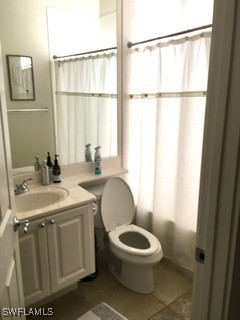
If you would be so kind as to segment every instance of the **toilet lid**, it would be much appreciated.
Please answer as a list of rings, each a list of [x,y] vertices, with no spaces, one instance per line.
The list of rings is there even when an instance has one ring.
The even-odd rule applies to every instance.
[[[109,231],[121,225],[127,225],[131,223],[134,217],[135,212],[133,195],[127,183],[122,179],[118,177],[114,177],[109,180],[106,184],[103,192],[101,204],[101,210],[103,223],[106,230]]]

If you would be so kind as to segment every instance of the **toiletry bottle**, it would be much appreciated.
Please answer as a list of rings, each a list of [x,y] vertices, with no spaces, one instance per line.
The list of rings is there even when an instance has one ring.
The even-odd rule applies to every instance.
[[[34,156],[36,160],[35,159],[34,167],[35,171],[40,171],[41,170],[41,166],[39,162],[39,156]]]
[[[56,183],[60,183],[61,181],[61,169],[58,163],[57,157],[60,157],[57,155],[55,155],[55,158],[53,168],[53,182]]]
[[[49,177],[50,181],[53,181],[53,164],[51,160],[50,152],[47,152],[48,156],[47,154],[47,163],[46,163],[49,168]]]
[[[48,161],[44,160],[43,161],[41,167],[42,184],[43,185],[48,185],[50,184],[49,175],[49,168],[46,163]]]
[[[92,155],[90,147],[92,145],[90,143],[85,146],[86,147],[85,154],[85,161],[87,162],[91,162],[92,160]]]
[[[95,174],[100,174],[102,173],[101,160],[102,162],[100,151],[101,146],[99,146],[95,148],[95,157],[94,155],[95,163]]]

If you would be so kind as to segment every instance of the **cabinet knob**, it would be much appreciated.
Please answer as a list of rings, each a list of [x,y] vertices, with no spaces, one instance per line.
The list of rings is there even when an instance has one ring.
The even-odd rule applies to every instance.
[[[49,224],[53,225],[54,223],[55,225],[55,222],[52,218],[50,221],[49,219]]]
[[[43,222],[39,224],[39,226],[41,229],[45,228],[45,222],[44,224]]]

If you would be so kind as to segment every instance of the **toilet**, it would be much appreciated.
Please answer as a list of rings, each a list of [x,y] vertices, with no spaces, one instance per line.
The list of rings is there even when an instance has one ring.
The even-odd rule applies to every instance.
[[[135,213],[135,207],[132,193],[127,183],[122,179],[118,177],[112,177],[105,185],[102,196],[100,212],[102,220],[106,233],[104,242],[110,258],[108,265],[111,272],[120,283],[126,287],[138,293],[147,294],[151,293],[154,289],[153,272],[152,267],[162,259],[163,254],[160,242],[153,234],[133,224],[132,223]]]

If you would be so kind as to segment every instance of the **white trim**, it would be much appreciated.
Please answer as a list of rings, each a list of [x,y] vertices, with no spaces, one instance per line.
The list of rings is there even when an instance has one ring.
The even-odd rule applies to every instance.
[[[55,64],[53,59],[49,56],[50,61],[50,65],[51,87],[51,92],[53,104],[52,103],[53,109],[53,120],[54,138],[54,142],[56,154],[59,154],[58,149],[58,133],[57,135],[58,129],[57,118],[57,114],[56,107],[57,109],[56,94],[55,95],[56,87],[56,83],[55,68]]]
[[[5,230],[7,226],[7,224],[8,224],[12,214],[12,210],[10,209],[8,209],[3,217],[2,221],[1,219],[0,230],[0,239],[2,238]]]
[[[8,287],[10,287],[12,276],[14,270],[15,264],[15,262],[13,258],[12,258],[10,263],[10,267],[9,267],[7,276],[5,285]]]
[[[237,191],[240,187],[238,167],[239,163],[238,151],[239,147],[240,113],[238,102],[240,98],[239,83],[238,79],[240,71],[239,57],[240,53],[239,32],[240,28],[239,23],[240,11],[235,0],[224,0],[220,2],[215,1],[211,51],[208,89],[208,96],[206,106],[206,118],[205,125],[199,205],[198,226],[196,245],[205,251],[205,264],[197,263],[194,276],[194,282],[192,308],[192,320],[215,320],[230,319],[228,316],[232,286],[232,278],[236,245],[237,227],[233,225],[239,222],[239,195]]]
[[[118,140],[118,155],[120,156],[121,160],[121,166],[123,166],[122,158],[123,148],[123,93],[123,28],[123,5],[122,0],[116,0],[117,10],[117,28],[116,33],[117,31],[117,106],[118,114],[117,112]]]

